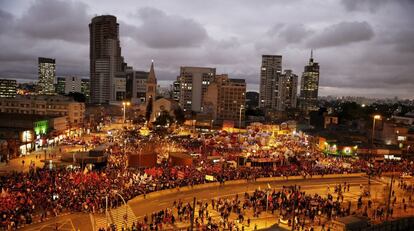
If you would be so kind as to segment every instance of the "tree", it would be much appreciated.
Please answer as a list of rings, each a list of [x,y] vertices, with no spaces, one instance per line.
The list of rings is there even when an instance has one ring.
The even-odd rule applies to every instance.
[[[77,102],[86,102],[86,96],[84,94],[77,92],[70,92],[67,96],[71,97]]]
[[[182,107],[179,107],[175,109],[174,112],[175,119],[178,125],[179,123],[180,125],[184,123],[185,121],[185,116],[184,111],[180,108]]]
[[[171,124],[173,122],[173,118],[172,117],[168,112],[164,110],[165,111],[161,111],[159,116],[156,119],[154,123],[155,125],[166,126],[167,124]]]
[[[152,112],[153,102],[152,97],[150,97],[147,103],[146,110],[146,112],[145,117],[148,124],[150,123],[150,120]]]

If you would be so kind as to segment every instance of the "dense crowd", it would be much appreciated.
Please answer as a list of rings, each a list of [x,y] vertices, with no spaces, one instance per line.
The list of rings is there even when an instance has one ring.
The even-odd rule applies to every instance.
[[[377,164],[371,167],[368,162],[361,160],[351,160],[327,158],[316,154],[316,150],[310,148],[301,140],[292,139],[287,136],[282,136],[275,141],[282,144],[270,150],[256,152],[252,157],[278,158],[278,166],[254,168],[250,167],[238,167],[236,172],[232,167],[226,167],[225,162],[215,163],[207,159],[207,154],[204,154],[196,160],[194,166],[170,166],[165,162],[152,169],[133,169],[127,168],[127,154],[135,149],[126,149],[117,143],[111,144],[107,167],[88,171],[81,169],[76,170],[60,169],[33,168],[27,173],[11,173],[0,178],[0,187],[2,191],[0,198],[0,227],[12,228],[24,224],[32,223],[35,215],[39,215],[41,220],[48,216],[57,215],[65,211],[70,212],[104,212],[107,198],[111,207],[119,206],[121,202],[117,194],[121,195],[127,200],[140,195],[160,190],[206,183],[205,175],[211,175],[220,182],[241,179],[253,179],[261,177],[302,175],[304,177],[334,173],[345,173],[370,171],[380,174],[380,170],[388,170],[406,172],[413,172],[413,164],[406,161]],[[270,203],[269,209],[288,209],[292,202],[286,199],[286,191],[281,193],[274,193],[275,200]],[[310,201],[317,201],[324,204],[328,202],[318,197],[310,197],[295,191],[290,191],[289,196],[296,193],[304,203],[297,204],[300,208],[309,206]],[[212,147],[208,145],[211,141],[198,139],[194,140],[181,141],[186,148],[196,148],[195,144],[205,143],[208,150]],[[225,161],[234,154],[234,148],[226,147],[217,147]],[[322,213],[343,213],[334,202],[329,202],[329,208],[321,209]],[[257,204],[263,206],[263,203],[258,200],[251,205]],[[319,211],[309,210],[309,215]],[[254,198],[260,197],[256,194]]]

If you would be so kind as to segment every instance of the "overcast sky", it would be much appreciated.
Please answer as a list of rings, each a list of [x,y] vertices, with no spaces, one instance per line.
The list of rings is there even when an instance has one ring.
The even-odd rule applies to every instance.
[[[116,16],[120,25],[120,35],[122,53],[127,63],[137,70],[149,70],[151,59],[155,60],[156,73],[159,80],[174,80],[179,73],[179,66],[202,66],[217,67],[217,73],[227,73],[234,78],[246,78],[249,90],[258,90],[260,63],[262,54],[279,54],[283,56],[283,69],[291,69],[300,76],[313,48],[315,60],[320,63],[320,95],[353,95],[373,97],[391,97],[414,98],[414,0],[248,0],[162,0],[127,0],[119,1],[87,0],[80,1],[58,0],[0,0],[0,78],[28,79],[33,80],[37,79],[37,56],[56,58],[58,75],[72,75],[89,76],[89,37],[88,24],[94,15],[111,14]]]

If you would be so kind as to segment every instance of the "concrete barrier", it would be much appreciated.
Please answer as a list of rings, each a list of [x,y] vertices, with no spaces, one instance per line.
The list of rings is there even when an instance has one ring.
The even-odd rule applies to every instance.
[[[305,179],[303,176],[291,176],[285,177],[287,176],[279,177],[272,177],[258,178],[257,177],[256,182],[262,182],[279,181],[292,180],[311,179],[322,179],[327,178],[325,179],[334,178],[353,177],[360,177],[366,175],[365,173],[352,173],[350,174],[337,174],[319,175],[313,175],[312,177],[308,176],[307,175]]]

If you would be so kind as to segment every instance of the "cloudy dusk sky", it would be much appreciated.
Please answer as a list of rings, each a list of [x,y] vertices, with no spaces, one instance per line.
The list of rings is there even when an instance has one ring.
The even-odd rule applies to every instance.
[[[37,79],[37,56],[55,58],[57,63],[57,75],[75,75],[89,77],[89,33],[88,24],[95,15],[110,14],[116,16],[120,25],[120,36],[122,52],[126,62],[136,70],[149,70],[151,59],[155,61],[157,79],[173,81],[179,73],[179,66],[200,66],[217,67],[217,73],[227,73],[233,78],[246,78],[249,90],[258,90],[261,54],[277,54],[283,56],[283,69],[291,69],[300,76],[313,48],[315,61],[320,62],[320,95],[348,95],[374,97],[389,97],[414,98],[414,0],[408,0],[259,0],[162,0],[125,0],[119,1],[87,0],[0,0],[0,78],[11,78],[28,81]]]

